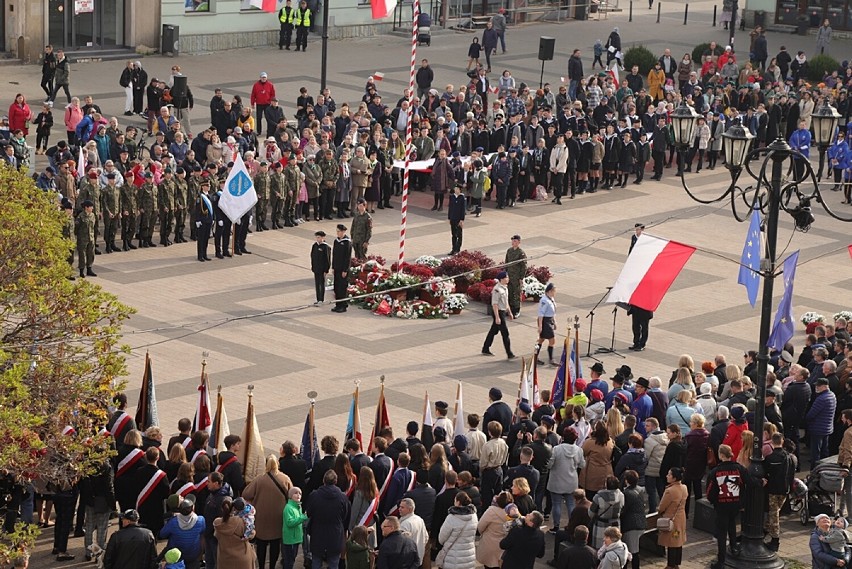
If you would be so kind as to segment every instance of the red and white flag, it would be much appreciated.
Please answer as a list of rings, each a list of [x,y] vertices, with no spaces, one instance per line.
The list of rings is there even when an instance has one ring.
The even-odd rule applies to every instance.
[[[193,427],[193,432],[201,430],[210,432],[212,422],[210,410],[209,388],[206,370],[206,362],[203,362],[200,383],[198,387],[199,396],[197,406]]]
[[[372,19],[381,19],[386,17],[393,12],[397,4],[397,0],[372,0],[370,1],[372,12]]]
[[[276,0],[250,0],[250,5],[255,8],[259,9],[266,12],[274,13],[278,11],[277,5],[278,1]]]
[[[384,78],[384,73],[382,72],[377,72],[379,71],[372,73],[371,78],[372,80],[378,82],[383,80]]]
[[[852,257],[852,244],[850,244],[848,248],[849,254],[850,252],[850,257]]]
[[[613,79],[616,86],[620,86],[619,73],[619,69],[617,63],[613,63],[610,69],[608,69],[608,73]]]
[[[606,303],[627,303],[653,312],[657,309],[663,297],[694,251],[694,247],[655,237],[643,233],[638,239],[621,272],[607,298]]]

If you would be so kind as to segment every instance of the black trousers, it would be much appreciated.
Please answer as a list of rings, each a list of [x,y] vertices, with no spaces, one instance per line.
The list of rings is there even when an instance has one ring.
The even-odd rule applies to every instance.
[[[640,182],[644,179],[644,175],[646,164],[645,162],[637,162],[635,166],[636,180]]]
[[[259,569],[263,569],[266,564],[267,548],[269,551],[269,569],[275,569],[280,553],[281,539],[271,540],[266,540],[256,539],[256,549]]]
[[[53,547],[60,552],[67,552],[68,539],[73,526],[73,521],[77,496],[76,490],[72,492],[56,494],[53,499],[54,511],[56,516],[54,532],[54,542]]]
[[[55,102],[56,96],[60,90],[60,89],[64,90],[67,100],[70,105],[71,101],[71,95],[69,90],[69,86],[67,83],[62,85],[58,84],[54,86],[52,95],[50,99]]]
[[[717,566],[723,566],[726,558],[726,549],[728,539],[732,545],[736,543],[737,534],[736,531],[736,517],[739,509],[735,507],[721,507],[717,506],[715,509],[715,536],[717,540]]]
[[[230,220],[226,218],[227,219],[222,220],[222,225],[219,225],[219,221],[217,221],[214,236],[214,243],[216,254],[223,254],[229,252],[229,240],[230,240],[232,224]],[[196,240],[198,237],[198,233],[196,233]]]
[[[564,183],[565,173],[554,173],[553,176],[552,181],[554,197],[558,200],[563,195],[562,191]]]
[[[683,548],[681,547],[673,548],[675,547],[668,547],[667,550],[667,565],[670,567],[679,567],[682,562],[682,558]]]
[[[271,105],[267,104],[256,104],[256,111],[257,115],[255,132],[262,133],[263,131],[262,125],[265,112],[265,110]]]
[[[483,508],[486,508],[485,504],[490,504],[494,496],[502,490],[503,480],[503,474],[502,467],[495,467],[497,468],[486,469],[481,472],[481,493]]]
[[[463,235],[463,229],[459,221],[450,221],[451,233],[452,248],[450,249],[454,252],[458,252],[461,251]]]
[[[646,345],[648,337],[650,319],[645,315],[634,312],[632,316],[633,345],[639,347],[643,347]]]
[[[279,48],[283,47],[290,48],[292,36],[293,26],[292,24],[282,24],[280,29],[279,38]]]
[[[348,281],[341,271],[334,270],[333,274],[334,278],[333,286],[335,297],[337,301],[336,306],[339,309],[346,310],[348,305],[347,294]]]
[[[136,114],[143,112],[144,104],[145,88],[137,89],[134,85],[133,94],[133,112]]]
[[[322,273],[316,273],[315,271],[314,276],[316,298],[317,302],[323,302],[325,294],[325,275]]]
[[[507,355],[511,354],[511,348],[506,316],[508,311],[499,310],[498,313],[492,316],[492,324],[483,345],[483,351],[489,350],[498,331],[501,335],[504,347]],[[498,314],[500,319],[499,325],[496,321]]]
[[[251,215],[251,212],[244,214],[237,226],[236,233],[236,237],[235,252],[246,252],[246,240],[249,228],[249,224]]]
[[[322,216],[323,217],[331,218],[333,211],[335,193],[335,189],[325,188],[321,190],[321,197],[320,195]]]
[[[573,168],[569,168],[563,177],[563,187],[561,195],[567,195],[574,196],[576,193],[576,170]],[[568,193],[570,188],[570,194]]]
[[[197,248],[197,256],[199,260],[207,258],[207,251],[211,229],[211,221],[201,221],[201,225],[197,229],[197,238],[196,242]]]
[[[42,75],[41,87],[46,94],[48,100],[52,100],[54,83],[54,78],[53,73],[49,75]]]
[[[306,49],[309,27],[299,26],[296,29],[296,45],[297,51],[300,47],[304,50]]]
[[[525,201],[529,197],[530,181],[530,177],[528,173],[519,175],[517,187],[518,189],[518,201]]]

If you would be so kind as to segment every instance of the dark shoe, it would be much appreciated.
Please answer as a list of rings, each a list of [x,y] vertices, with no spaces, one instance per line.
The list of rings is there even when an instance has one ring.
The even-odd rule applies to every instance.
[[[491,351],[487,349],[483,349],[481,352],[482,355],[490,356],[494,356],[494,355]]]
[[[511,352],[507,354],[507,359],[512,360],[510,359],[515,359],[517,356]]]
[[[216,253],[215,256],[218,259],[224,259],[224,255],[223,255],[220,253]]]
[[[78,538],[85,537],[85,531],[84,529],[75,530],[75,531],[73,535],[74,538]]]
[[[228,258],[232,257],[232,254],[230,252],[226,251],[224,253],[223,251],[223,256]]]
[[[132,243],[132,241],[128,240],[127,245],[128,243],[128,248],[131,250],[136,250],[138,246],[134,246]]]
[[[388,209],[395,209],[392,205],[388,203],[383,206]]]
[[[68,561],[73,560],[76,558],[74,556],[69,554],[67,552],[58,554],[56,560],[59,561]]]
[[[385,209],[383,204],[378,204],[377,208],[381,210]]]
[[[97,255],[101,255],[102,253],[100,249],[96,247],[95,250],[95,254]]]
[[[86,275],[92,277],[97,277],[97,275],[91,268],[87,268],[86,271]]]
[[[79,276],[82,278],[86,277],[85,276],[85,272],[84,270],[80,270],[79,272]]]
[[[437,211],[438,207],[437,209],[437,206],[433,206],[430,211]]]
[[[72,276],[68,276],[67,279],[68,280],[72,281],[76,281],[76,276],[75,278],[72,274]]]
[[[197,260],[197,261],[202,262],[204,262],[206,259],[202,257],[198,257]]]
[[[128,241],[127,243],[126,239],[123,243],[122,249],[126,252],[129,251]]]
[[[235,250],[234,252],[234,256],[235,255],[241,256],[242,254],[242,252],[238,250]]]
[[[779,538],[774,538],[770,540],[770,541],[767,545],[767,547],[770,551],[777,552],[779,548]]]
[[[243,254],[251,254],[253,253],[245,249],[242,249],[241,252]]]
[[[213,260],[209,257],[206,256],[202,258],[206,261],[211,261]]]
[[[147,246],[150,248],[155,248],[158,246],[151,240],[150,239],[147,243]]]

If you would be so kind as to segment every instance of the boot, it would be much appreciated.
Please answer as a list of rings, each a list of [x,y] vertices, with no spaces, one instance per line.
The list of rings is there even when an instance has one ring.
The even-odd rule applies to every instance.
[[[139,241],[139,248],[148,248],[148,243],[147,241],[140,238]]]
[[[151,240],[153,239],[148,239],[147,244],[148,247],[151,248],[155,248],[158,246]]]
[[[106,243],[105,246],[105,252],[106,254],[110,254],[112,252],[112,248],[111,248],[109,243]],[[96,252],[96,254],[101,254],[98,252]]]
[[[137,248],[134,244],[133,246],[132,240],[128,239],[127,241],[127,245],[130,250],[136,250]]]
[[[126,252],[129,251],[128,241],[125,239],[123,242],[122,250]]]
[[[121,251],[116,245],[114,241],[109,244],[109,245],[112,249],[112,251],[117,252],[121,252]]]
[[[99,249],[97,245],[95,247],[95,253],[96,255],[100,255],[102,254],[100,249]]]
[[[97,277],[97,274],[90,268],[92,267],[87,267],[86,270],[86,276],[95,277]]]
[[[85,270],[81,268],[79,271],[79,276],[82,278],[86,277],[85,276]]]
[[[284,221],[284,227],[294,227],[294,224],[291,219],[292,218],[286,217]]]

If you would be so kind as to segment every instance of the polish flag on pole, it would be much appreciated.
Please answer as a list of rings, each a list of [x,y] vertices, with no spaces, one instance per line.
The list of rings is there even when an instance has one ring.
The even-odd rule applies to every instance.
[[[372,19],[383,19],[393,12],[397,4],[397,0],[372,0],[370,1],[372,12]]]
[[[378,81],[382,81],[384,78],[384,73],[382,72],[377,72],[379,71],[375,72],[371,75],[372,80],[378,82]]]
[[[608,74],[612,77],[616,85],[620,85],[618,64],[614,62],[608,70]]]
[[[638,239],[606,301],[608,303],[627,303],[653,312],[657,309],[663,297],[690,257],[695,252],[695,248],[675,242],[651,236],[644,232]]]
[[[265,12],[274,13],[278,11],[277,4],[277,0],[250,0],[250,5]]]

